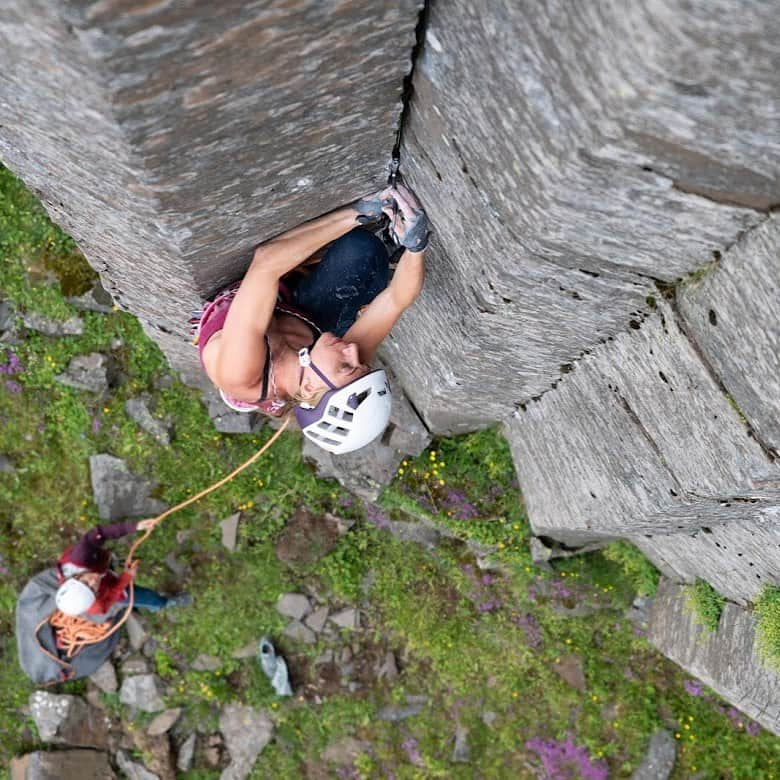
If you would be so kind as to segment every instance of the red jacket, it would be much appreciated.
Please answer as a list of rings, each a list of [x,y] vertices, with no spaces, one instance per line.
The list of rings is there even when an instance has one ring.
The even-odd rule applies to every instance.
[[[132,576],[125,572],[118,576],[110,569],[111,555],[103,545],[108,540],[121,538],[137,530],[137,522],[131,521],[104,526],[99,525],[85,534],[77,544],[70,547],[62,554],[57,565],[60,581],[64,580],[63,565],[69,563],[89,571],[102,575],[100,586],[94,603],[86,613],[92,615],[106,614],[115,603],[126,598],[125,589],[132,580]]]

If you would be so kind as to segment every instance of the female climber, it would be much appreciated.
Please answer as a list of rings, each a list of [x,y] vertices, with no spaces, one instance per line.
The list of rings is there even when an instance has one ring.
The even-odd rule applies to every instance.
[[[369,368],[377,349],[402,314],[418,296],[424,279],[424,256],[429,234],[427,217],[410,190],[399,184],[286,232],[258,246],[245,277],[204,306],[198,326],[198,344],[204,371],[219,389],[223,399],[232,409],[279,415],[292,407],[305,436],[332,453],[350,452],[371,442],[385,429],[390,413],[390,391],[384,371]],[[389,259],[384,243],[373,234],[359,226],[381,220],[385,214],[390,218],[390,232],[405,250],[389,283]]]

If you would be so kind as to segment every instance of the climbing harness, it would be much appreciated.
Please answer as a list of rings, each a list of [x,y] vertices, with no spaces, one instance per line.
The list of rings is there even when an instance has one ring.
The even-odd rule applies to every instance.
[[[64,651],[66,658],[73,659],[84,647],[102,642],[114,634],[128,620],[134,605],[134,586],[132,578],[128,586],[128,598],[126,610],[119,620],[95,623],[83,617],[66,615],[58,609],[39,622],[33,631],[39,648],[47,657],[63,668],[63,681],[73,677],[71,664],[48,651],[40,641],[39,632],[47,623],[55,630],[57,647]],[[124,564],[125,571],[133,569],[136,562],[134,557],[138,548],[150,535],[156,526],[172,514],[194,503],[225,484],[258,460],[274,443],[288,426],[292,415],[287,415],[279,428],[269,440],[246,461],[217,482],[157,516],[153,520],[142,536],[133,543],[126,557]],[[50,685],[60,681],[54,681]]]

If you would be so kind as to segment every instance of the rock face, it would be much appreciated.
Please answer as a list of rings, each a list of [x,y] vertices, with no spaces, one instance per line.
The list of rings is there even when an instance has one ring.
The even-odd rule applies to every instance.
[[[649,640],[666,655],[696,676],[720,695],[736,704],[740,710],[774,733],[780,733],[780,676],[766,668],[759,657],[755,645],[755,621],[751,613],[733,604],[726,604],[717,631],[711,634],[697,624],[692,614],[686,608],[682,587],[662,578],[651,612]]]
[[[90,474],[94,498],[100,518],[106,520],[115,520],[127,517],[153,516],[165,510],[166,506],[163,502],[148,495],[154,485],[148,481],[131,473],[124,460],[105,454],[99,454],[90,457]]]
[[[0,131],[0,157],[40,195],[52,217],[75,237],[116,303],[138,315],[147,330],[165,349],[175,367],[190,375],[198,371],[196,354],[186,338],[186,321],[203,296],[241,275],[257,242],[382,185],[400,111],[402,80],[409,68],[419,0],[379,3],[354,0],[337,8],[311,0],[290,7],[275,3],[199,4],[192,6],[138,4],[131,13],[122,3],[37,2],[34,14],[26,1],[5,5],[0,25],[1,81],[5,120]],[[51,112],[57,113],[62,132],[52,133]]]
[[[780,544],[780,315],[780,222],[771,209],[780,203],[780,88],[775,60],[780,20],[772,4],[713,0],[585,4],[500,2],[485,10],[463,0],[440,0],[429,7],[404,128],[403,170],[435,224],[424,294],[402,319],[380,351],[412,402],[383,440],[353,460],[312,453],[321,469],[371,501],[398,465],[399,451],[423,448],[427,433],[406,412],[419,412],[434,433],[453,433],[504,421],[535,533],[573,546],[629,538],[675,579],[702,577],[740,605],[780,577],[773,550]],[[0,92],[3,102],[0,157],[40,195],[54,219],[74,235],[116,303],[133,311],[186,378],[199,374],[184,322],[206,294],[243,274],[255,244],[382,184],[420,4],[348,0],[337,8],[310,0],[295,5],[246,3],[222,6],[158,4],[60,2],[9,0],[0,19]],[[229,418],[213,403],[219,424],[249,432],[257,422]]]

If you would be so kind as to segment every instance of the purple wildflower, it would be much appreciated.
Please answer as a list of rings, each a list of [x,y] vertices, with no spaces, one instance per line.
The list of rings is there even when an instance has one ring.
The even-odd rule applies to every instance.
[[[92,432],[96,434],[100,431],[102,424],[98,416],[96,414],[92,419],[91,428]]]
[[[5,387],[7,391],[13,394],[19,394],[22,390],[22,386],[18,383],[12,380],[6,380]]]
[[[481,579],[481,583],[484,585],[489,585],[493,584],[496,578],[489,574],[484,574]]]
[[[700,682],[693,680],[684,680],[683,686],[686,692],[693,696],[698,697],[702,696],[703,692],[703,686]]]
[[[350,497],[345,497],[340,500],[340,506],[343,508],[351,508],[354,502],[352,498]]]
[[[8,568],[4,565],[4,562],[1,555],[0,557],[0,575],[5,576],[10,576],[10,572]]]
[[[525,613],[515,617],[515,622],[524,632],[528,645],[533,648],[537,648],[542,645],[541,630],[540,625],[532,613]]]
[[[378,528],[382,529],[386,529],[390,528],[390,524],[389,519],[385,513],[380,508],[373,504],[366,504],[366,519]]]
[[[410,763],[418,767],[424,768],[425,764],[421,754],[420,755],[418,742],[414,737],[409,737],[401,744],[404,750]]]
[[[526,748],[536,753],[540,757],[547,780],[573,780],[577,778],[584,780],[608,780],[608,768],[605,761],[592,761],[586,747],[576,745],[569,739],[562,741],[541,739],[537,737],[526,742]]]
[[[473,519],[479,515],[479,513],[475,505],[469,502],[465,493],[461,490],[453,488],[448,488],[445,492],[442,504],[444,509],[452,513],[453,518],[460,520],[466,520]]]
[[[19,358],[11,348],[6,351],[6,363],[0,363],[0,374],[8,376],[12,376],[23,371],[24,369]]]
[[[562,599],[569,598],[573,595],[573,592],[568,588],[565,585],[560,579],[554,579],[551,584],[554,592],[557,597]]]
[[[477,612],[481,614],[493,612],[498,610],[502,607],[502,602],[497,599],[492,599],[481,603],[477,605]]]
[[[343,766],[336,769],[336,776],[341,780],[360,780],[361,776],[358,770],[352,766]]]
[[[752,737],[758,736],[762,730],[760,725],[754,721],[747,721],[745,724],[745,730],[748,735]]]

